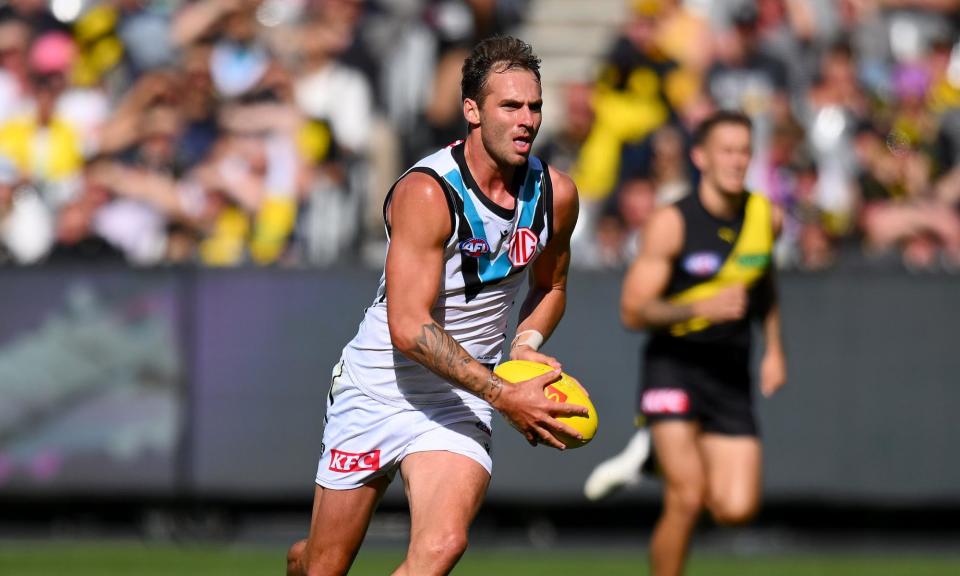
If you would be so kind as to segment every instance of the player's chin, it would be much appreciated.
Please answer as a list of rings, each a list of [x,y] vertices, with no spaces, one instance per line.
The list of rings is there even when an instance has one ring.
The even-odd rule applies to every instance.
[[[531,153],[531,147],[528,146],[524,149],[516,149],[512,150],[508,156],[512,165],[516,166],[520,166],[527,162],[529,157]]]
[[[736,196],[742,193],[745,189],[745,183],[741,180],[730,180],[730,181],[721,183],[720,189],[724,193],[731,196]]]

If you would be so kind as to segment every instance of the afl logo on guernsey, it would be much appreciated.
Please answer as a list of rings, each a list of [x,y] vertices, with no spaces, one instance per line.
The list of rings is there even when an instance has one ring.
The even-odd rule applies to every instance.
[[[514,266],[522,266],[530,262],[536,252],[538,241],[537,235],[529,228],[524,227],[517,230],[513,237],[509,252],[509,259]]]
[[[683,263],[683,267],[685,271],[693,276],[703,277],[715,274],[719,269],[721,265],[721,260],[718,254],[711,252],[697,252],[691,254],[684,259]]]
[[[459,244],[459,250],[466,256],[477,258],[490,252],[490,249],[488,244],[485,239],[473,237],[462,241]]]

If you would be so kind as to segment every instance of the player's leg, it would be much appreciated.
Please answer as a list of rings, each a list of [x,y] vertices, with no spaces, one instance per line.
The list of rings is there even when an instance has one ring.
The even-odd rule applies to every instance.
[[[428,451],[411,454],[402,460],[401,469],[411,510],[411,538],[406,559],[394,573],[395,576],[427,576],[449,574],[466,549],[469,526],[479,509],[490,479],[490,473],[475,460],[461,454],[443,451]]]
[[[352,380],[341,362],[335,366],[326,408],[324,433],[317,473],[312,519],[308,538],[293,545],[288,553],[288,574],[303,575],[333,575],[346,574],[356,555],[376,506],[395,472],[401,449],[400,443],[394,441],[393,431],[406,429],[403,411],[376,401],[362,393]]]
[[[667,419],[651,423],[653,443],[663,477],[664,489],[663,510],[654,530],[650,552],[651,567],[653,576],[677,576],[682,574],[690,538],[705,504],[706,484],[704,465],[698,443],[699,425],[691,420]]]
[[[287,576],[329,576],[346,574],[354,560],[365,535],[371,518],[378,502],[389,483],[386,477],[381,476],[362,486],[347,490],[337,490],[316,486],[312,520],[308,538],[294,544],[288,552]]]
[[[759,438],[750,435],[734,436],[711,433],[705,433],[700,436],[699,443],[705,466],[707,481],[707,491],[706,504],[716,522],[723,524],[742,524],[753,518],[759,508],[761,489],[762,452]]]

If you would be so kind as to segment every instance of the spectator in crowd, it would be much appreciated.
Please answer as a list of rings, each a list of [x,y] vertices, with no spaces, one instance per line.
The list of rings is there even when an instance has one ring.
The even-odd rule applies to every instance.
[[[590,133],[594,122],[593,91],[591,84],[580,82],[573,82],[564,86],[564,112],[562,116],[563,123],[559,128],[539,149],[539,156],[545,161],[556,168],[566,173],[573,172],[582,147]]]
[[[33,188],[25,182],[15,164],[8,158],[0,156],[0,264],[36,264],[48,253],[53,241],[53,215]]]
[[[107,188],[96,181],[92,176],[98,165],[96,161],[89,164],[84,174],[83,185],[78,195],[63,207],[57,215],[55,227],[55,242],[47,261],[53,264],[77,264],[88,265],[102,263],[121,263],[126,261],[122,251],[97,232],[96,221],[99,210],[109,202],[111,194]]]
[[[0,126],[0,151],[14,161],[19,171],[31,179],[40,190],[44,200],[54,209],[66,202],[75,190],[75,185],[84,161],[81,135],[77,128],[60,113],[57,107],[60,97],[69,87],[67,75],[73,60],[75,47],[69,36],[59,31],[46,33],[34,40],[29,50],[28,65],[30,98],[23,111]]]
[[[590,223],[591,203],[600,201],[613,191],[619,171],[620,150],[625,143],[639,141],[670,119],[673,113],[672,93],[676,86],[683,84],[683,76],[677,63],[664,54],[657,43],[657,23],[665,5],[656,0],[644,0],[633,3],[634,13],[606,59],[596,87],[595,100],[595,120],[590,134],[581,149],[581,156],[572,175],[577,183],[584,201],[581,205],[582,216]]]
[[[622,261],[624,265],[630,263],[640,251],[642,232],[658,204],[658,193],[656,187],[655,179],[641,173],[629,178],[622,182],[616,195],[617,209],[622,216],[625,229],[625,237],[621,248]]]
[[[310,179],[308,194],[310,209],[305,215],[306,256],[313,263],[330,263],[356,244],[360,230],[361,210],[366,200],[360,188],[352,182],[368,153],[374,121],[374,105],[371,86],[360,71],[342,63],[338,58],[348,46],[353,31],[334,16],[339,13],[329,8],[303,28],[300,38],[303,67],[300,77],[295,84],[295,102],[308,120],[305,134],[312,135],[316,145],[309,156],[313,175]]]
[[[27,53],[29,49],[31,30],[26,22],[8,15],[4,17],[0,16],[0,123],[3,123],[22,112],[29,102],[30,83],[29,78],[29,70],[27,62]]]
[[[897,247],[902,248],[904,263],[912,269],[929,269],[937,265],[939,256],[944,256],[946,265],[955,266],[960,245],[960,221],[956,212],[938,201],[931,193],[928,183],[929,161],[921,152],[904,144],[892,144],[868,124],[859,130],[856,140],[856,149],[862,172],[858,179],[863,205],[860,223],[868,253],[883,254]]]

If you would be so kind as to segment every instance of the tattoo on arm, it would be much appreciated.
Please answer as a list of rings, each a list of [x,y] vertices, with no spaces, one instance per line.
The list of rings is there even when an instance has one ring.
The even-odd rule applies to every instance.
[[[487,370],[467,353],[458,342],[435,323],[423,324],[417,338],[415,348],[410,352],[414,359],[441,377],[491,403],[496,401],[500,396],[503,384],[501,379]]]

